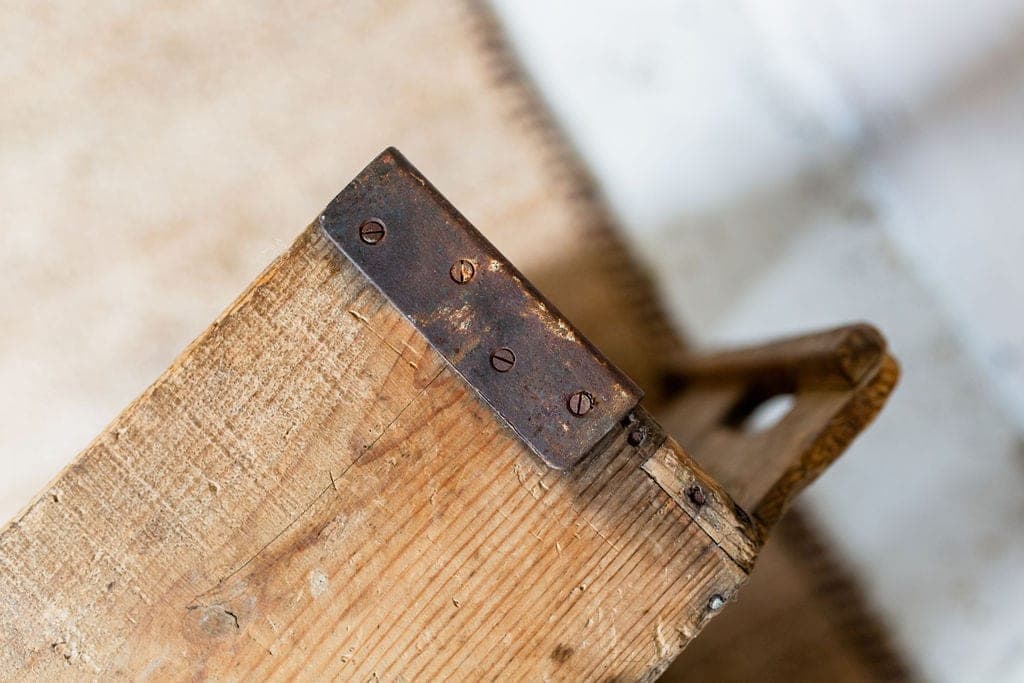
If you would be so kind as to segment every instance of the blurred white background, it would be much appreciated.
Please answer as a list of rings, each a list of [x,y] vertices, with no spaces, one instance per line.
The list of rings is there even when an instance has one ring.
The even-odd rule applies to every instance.
[[[628,3],[586,0],[533,3],[498,0],[495,5],[531,75],[596,176],[639,254],[654,271],[676,318],[700,343],[740,342],[863,318],[880,326],[903,365],[903,380],[880,418],[808,496],[919,671],[939,681],[1024,681],[1024,444],[1021,421],[1024,416],[1024,229],[1024,3],[994,0],[985,2],[844,0],[749,2],[644,0]]]

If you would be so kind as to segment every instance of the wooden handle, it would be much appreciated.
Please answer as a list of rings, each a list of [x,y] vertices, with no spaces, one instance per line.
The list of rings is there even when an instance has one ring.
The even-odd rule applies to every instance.
[[[741,350],[681,357],[673,374],[681,393],[662,417],[666,427],[696,460],[765,528],[774,525],[796,496],[831,464],[878,413],[898,380],[898,363],[887,353],[884,337],[870,325],[857,324]],[[758,421],[770,401],[788,396],[789,411],[769,427]]]

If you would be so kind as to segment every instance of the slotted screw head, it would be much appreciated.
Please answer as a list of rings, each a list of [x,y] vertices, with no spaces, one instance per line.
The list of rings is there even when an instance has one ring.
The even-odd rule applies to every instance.
[[[363,222],[359,229],[359,234],[362,241],[368,244],[376,244],[383,240],[386,234],[386,229],[384,223],[378,219],[373,218]]]
[[[570,396],[567,403],[568,408],[573,415],[580,416],[586,415],[593,408],[594,400],[592,395],[585,391],[577,391]]]
[[[502,347],[495,350],[491,353],[490,360],[492,367],[499,372],[507,372],[512,369],[516,361],[515,353],[510,349],[506,347]]]
[[[471,280],[475,274],[475,265],[470,261],[466,259],[460,259],[451,266],[450,275],[453,281],[459,284],[464,284]]]

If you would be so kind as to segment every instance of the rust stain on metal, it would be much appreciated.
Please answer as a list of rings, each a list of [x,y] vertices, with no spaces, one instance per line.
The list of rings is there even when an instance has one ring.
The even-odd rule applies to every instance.
[[[549,465],[560,470],[578,463],[612,430],[622,428],[621,424],[643,396],[639,388],[585,339],[397,150],[387,149],[333,200],[320,217],[321,225],[334,244],[402,311],[425,337],[511,427]]]

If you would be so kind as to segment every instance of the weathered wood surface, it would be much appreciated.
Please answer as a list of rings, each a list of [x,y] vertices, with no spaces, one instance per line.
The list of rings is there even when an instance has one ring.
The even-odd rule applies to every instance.
[[[752,568],[763,541],[763,530],[754,526],[745,511],[735,504],[725,488],[700,469],[674,440],[669,439],[640,465],[678,505],[689,512],[697,522],[736,563],[748,570]]]
[[[693,641],[662,677],[663,683],[751,683],[794,683],[871,683],[917,681],[922,680],[892,647],[892,641],[884,630],[883,622],[866,599],[857,579],[836,552],[814,539],[821,538],[817,530],[804,528],[809,516],[798,510],[787,513],[773,530],[771,538],[759,554],[756,567],[735,602],[717,618]]]
[[[626,447],[624,434],[583,466],[565,474],[547,470],[361,275],[330,246],[317,228],[312,228],[24,511],[0,533],[0,670],[16,678],[267,678],[340,676],[353,679],[530,678],[645,678],[660,672],[706,621],[712,596],[729,598],[747,574],[729,555],[735,530],[708,524],[733,514],[731,506],[698,522],[640,467],[660,445],[653,439],[639,448]],[[685,453],[669,441],[675,466],[684,472],[691,465]]]

